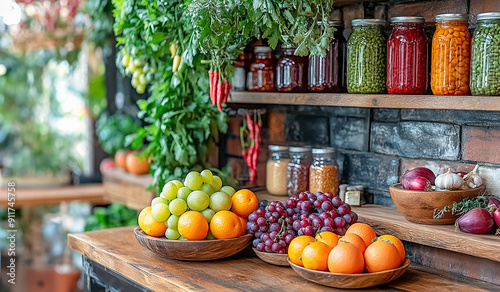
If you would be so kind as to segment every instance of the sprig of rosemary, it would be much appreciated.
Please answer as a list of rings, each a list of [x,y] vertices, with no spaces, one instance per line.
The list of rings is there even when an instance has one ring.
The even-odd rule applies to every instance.
[[[433,219],[439,219],[443,217],[445,213],[449,213],[450,212],[454,215],[461,215],[466,213],[475,208],[486,208],[489,202],[488,198],[483,195],[471,198],[468,197],[463,199],[459,202],[453,202],[452,207],[446,206],[441,210],[435,209],[433,215]]]

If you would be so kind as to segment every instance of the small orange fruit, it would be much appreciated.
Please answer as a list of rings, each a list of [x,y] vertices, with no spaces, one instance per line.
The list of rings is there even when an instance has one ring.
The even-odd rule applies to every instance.
[[[244,218],[247,218],[249,214],[256,210],[258,207],[258,200],[255,194],[251,191],[247,189],[241,189],[232,196],[232,205],[231,210],[237,215]]]
[[[162,221],[157,221],[152,217],[151,210],[151,206],[144,208],[140,213],[138,218],[138,222],[141,229],[148,235],[157,237],[165,235],[165,230],[166,232],[167,227],[166,223]]]
[[[290,261],[293,263],[300,266],[304,266],[303,265],[301,258],[303,251],[308,244],[313,241],[314,241],[314,238],[310,236],[304,235],[296,237],[289,243],[288,254]]]
[[[242,236],[242,235],[246,234],[246,227],[248,220],[242,217],[240,217],[238,216],[241,225],[240,232],[238,235],[238,236]]]
[[[354,244],[343,242],[339,242],[339,244],[330,251],[328,258],[328,270],[333,273],[350,274],[355,274],[362,273],[365,267],[365,263],[363,255],[360,251]]]
[[[372,227],[366,224],[362,223],[356,223],[352,225],[347,229],[346,234],[350,233],[354,233],[361,237],[365,243],[365,246],[368,247],[376,237],[376,234]]]
[[[127,154],[126,159],[126,169],[130,172],[137,175],[147,174],[149,171],[150,166],[147,158],[145,158],[140,156],[140,152],[136,151],[132,151]]]
[[[358,235],[354,233],[350,233],[345,235],[338,241],[341,242],[347,242],[353,244],[359,249],[362,254],[364,253],[366,248],[365,243],[362,238]]]
[[[325,231],[316,235],[315,239],[326,244],[330,247],[330,249],[334,248],[338,243],[339,239],[337,235],[336,234],[332,232]]]
[[[179,217],[178,222],[178,231],[180,235],[184,238],[188,240],[201,240],[207,237],[209,227],[207,221],[203,215],[199,212],[195,211],[189,211],[184,213]]]
[[[214,236],[218,239],[227,239],[237,237],[241,232],[242,227],[241,226],[241,222],[239,218],[235,213],[229,211],[220,211],[215,214],[212,218],[210,225],[210,230]]]
[[[123,150],[121,149],[117,151],[114,158],[116,166],[123,169],[126,169],[126,158],[129,151]]]
[[[403,263],[406,257],[405,250],[405,248],[402,242],[396,237],[392,235],[383,235],[379,237],[378,236],[377,240],[386,239],[384,240],[389,240],[397,249],[400,255],[401,261],[401,263]]]
[[[331,248],[326,244],[322,242],[318,241],[311,241],[304,249],[301,258],[304,268],[321,271],[328,271],[328,258]]]
[[[378,272],[397,268],[401,263],[400,255],[396,247],[391,243],[382,239],[376,241],[366,248],[366,250],[364,254],[366,270],[371,273],[374,272]]]

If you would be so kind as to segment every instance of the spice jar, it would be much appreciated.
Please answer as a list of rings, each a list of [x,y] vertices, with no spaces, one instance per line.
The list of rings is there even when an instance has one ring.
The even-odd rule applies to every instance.
[[[275,91],[274,69],[272,61],[272,48],[265,46],[256,46],[254,50],[255,56],[255,60],[250,66],[250,70],[247,77],[247,86],[249,91]]]
[[[500,95],[500,12],[491,12],[489,13],[482,13],[477,15],[477,28],[472,38],[471,69],[471,73],[470,90],[473,95]]]
[[[278,61],[276,67],[276,88],[278,91],[291,92],[306,92],[307,77],[306,70],[305,58],[294,55],[295,49],[291,46],[284,46],[282,47],[284,50],[283,55]]]
[[[271,145],[269,147],[271,154],[266,166],[266,187],[269,194],[276,195],[287,195],[287,169],[290,158],[287,146]]]
[[[428,43],[424,28],[425,19],[421,17],[393,17],[391,20],[393,27],[392,32],[388,40],[387,49],[388,60],[387,61],[387,90],[389,94],[425,94],[428,82],[428,59],[428,53],[427,49]]]
[[[233,62],[234,71],[231,74],[231,89],[237,91],[241,91],[245,90],[246,86],[245,87],[246,79],[246,74],[244,58],[244,54],[240,54],[238,58],[238,59]]]
[[[349,93],[384,93],[386,90],[386,50],[387,46],[384,31],[385,21],[380,19],[354,19],[352,23],[353,32],[349,38],[347,45],[347,88]]]
[[[290,147],[289,151],[292,158],[288,164],[287,171],[287,191],[289,196],[297,195],[302,192],[309,190],[309,169],[311,165],[312,161],[311,151],[310,148],[304,147]]]
[[[324,193],[329,192],[333,193],[335,196],[338,195],[339,179],[339,175],[338,166],[336,162],[336,157],[334,149],[328,148],[323,149],[312,149],[313,161],[312,165],[310,167],[309,191],[313,193],[320,192]]]
[[[471,40],[468,28],[467,14],[442,14],[436,16],[436,31],[433,36],[432,45],[431,82],[431,86],[432,92],[436,95],[469,95],[469,87],[470,59]]]
[[[335,27],[334,38],[330,43],[330,47],[328,51],[326,51],[326,57],[313,56],[309,58],[308,81],[308,89],[312,92],[346,92],[346,40],[343,35],[343,21],[329,21],[329,27]],[[318,26],[322,24],[322,22],[318,22]]]

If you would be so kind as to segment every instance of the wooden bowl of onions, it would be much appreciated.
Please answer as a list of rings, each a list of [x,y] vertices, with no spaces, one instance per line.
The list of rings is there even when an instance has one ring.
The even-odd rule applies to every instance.
[[[400,213],[410,222],[421,224],[453,224],[459,216],[455,215],[450,212],[446,212],[440,219],[433,219],[433,216],[436,209],[439,211],[447,206],[451,209],[453,205],[453,202],[458,202],[467,197],[473,197],[484,194],[485,190],[485,186],[480,186],[476,188],[466,189],[439,191],[420,191],[404,189],[401,183],[390,185],[390,192],[393,203]]]

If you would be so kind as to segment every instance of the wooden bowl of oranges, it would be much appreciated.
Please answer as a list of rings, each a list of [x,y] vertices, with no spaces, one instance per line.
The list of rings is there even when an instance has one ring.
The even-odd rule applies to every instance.
[[[288,260],[293,270],[300,276],[307,280],[326,286],[347,289],[357,289],[371,287],[387,283],[398,278],[406,271],[410,264],[410,260],[405,257],[405,250],[401,241],[392,235],[385,235],[377,237],[374,230],[368,225],[363,223],[354,223],[346,232],[345,236],[334,236],[329,232],[320,232],[320,237],[300,236],[293,239],[288,250]]]

